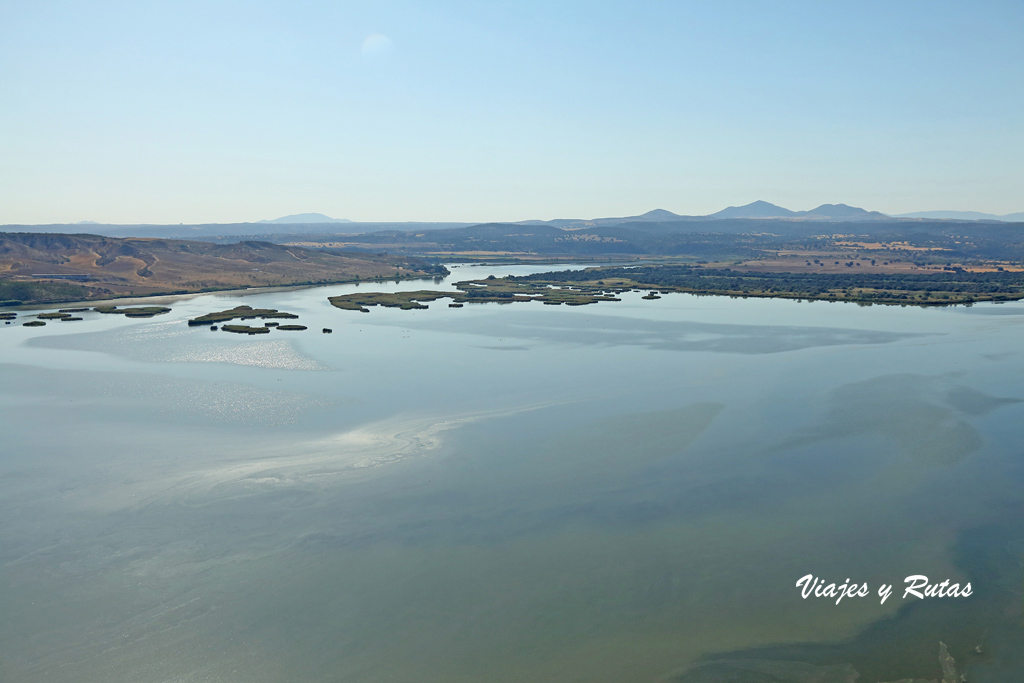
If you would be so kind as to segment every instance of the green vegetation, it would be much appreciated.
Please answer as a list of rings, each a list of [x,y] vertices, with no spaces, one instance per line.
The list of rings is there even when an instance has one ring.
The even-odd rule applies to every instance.
[[[242,334],[266,334],[270,332],[270,329],[266,327],[254,327],[246,325],[224,325],[220,328],[224,331]]]
[[[1024,298],[1024,272],[978,272],[955,271],[920,273],[834,273],[738,272],[727,269],[709,269],[679,265],[653,265],[630,268],[614,267],[593,268],[582,271],[560,271],[505,278],[510,281],[553,286],[597,287],[597,281],[614,282],[620,287],[657,288],[663,293],[671,291],[698,294],[845,301],[869,304],[918,305],[926,306],[964,304],[985,301],[1006,301]]]
[[[424,290],[386,293],[372,292],[348,294],[329,298],[331,304],[344,310],[356,310],[369,313],[367,306],[395,307],[404,310],[424,309],[428,307],[422,303],[448,297],[453,300],[449,307],[461,307],[466,303],[507,303],[531,301],[538,301],[550,305],[566,304],[572,306],[584,305],[605,301],[617,301],[615,297],[605,294],[603,289],[584,288],[575,286],[551,287],[546,285],[512,281],[507,278],[489,278],[485,280],[460,282],[455,285],[460,290],[455,292]]]
[[[293,331],[303,331],[309,328],[308,327],[301,325],[287,324],[285,325],[281,325],[277,327],[278,330]]]
[[[188,321],[189,326],[205,325],[226,322],[236,319],[267,319],[271,318],[284,319],[297,319],[298,315],[281,312],[276,309],[255,309],[246,305],[242,305],[224,311],[208,313]]]
[[[400,308],[404,310],[421,309],[428,308],[420,302],[429,302],[440,298],[449,296],[450,293],[424,290],[403,292],[385,293],[374,292],[360,293],[329,298],[332,305],[347,310],[357,310],[363,312],[368,312],[367,306],[378,306]]]
[[[131,318],[147,318],[166,313],[171,311],[172,309],[164,307],[153,306],[145,307],[137,307],[119,308],[114,305],[96,306],[93,310],[106,314],[121,314]]]
[[[76,308],[65,308],[59,309],[59,312],[64,313],[73,313],[86,312],[90,310],[89,307],[78,307]]]
[[[72,316],[68,313],[54,312],[49,312],[36,315],[36,318],[43,320],[58,319],[70,318]]]
[[[367,306],[395,307],[406,310],[427,308],[423,303],[443,298],[451,298],[450,307],[460,307],[466,303],[503,303],[539,301],[547,305],[584,305],[605,301],[619,301],[618,293],[648,291],[641,299],[654,300],[670,292],[739,297],[758,297],[857,302],[863,304],[938,306],[1024,299],[1024,272],[969,272],[962,270],[939,272],[832,273],[744,272],[679,265],[651,265],[628,268],[618,267],[589,268],[583,271],[560,271],[456,283],[457,291],[366,292],[329,297],[331,304],[341,309],[368,312]]]
[[[69,316],[69,317],[62,318],[59,320],[64,321],[81,321],[84,319],[81,317],[73,317]]]
[[[16,314],[9,312],[0,313],[0,320],[12,320],[16,318]]]
[[[41,303],[82,300],[88,298],[93,290],[86,286],[64,282],[33,282],[4,280],[0,279],[0,305],[7,306],[20,305],[24,302],[36,302]]]
[[[23,323],[23,326],[32,327],[38,327],[45,326],[45,322],[41,320],[34,320]]]

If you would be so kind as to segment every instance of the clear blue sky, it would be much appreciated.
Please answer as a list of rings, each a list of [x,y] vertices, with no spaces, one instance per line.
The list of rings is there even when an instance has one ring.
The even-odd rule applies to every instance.
[[[789,2],[328,1],[67,2],[0,0],[0,223],[99,222],[235,222],[311,211],[354,220],[494,220],[631,215],[657,207],[694,215],[762,198],[796,210],[836,201],[892,213],[936,209],[1024,212],[1024,2],[909,1]]]

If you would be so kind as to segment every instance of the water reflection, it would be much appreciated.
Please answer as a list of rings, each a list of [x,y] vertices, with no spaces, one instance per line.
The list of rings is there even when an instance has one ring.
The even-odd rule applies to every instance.
[[[596,310],[488,306],[349,314],[325,303],[338,287],[251,294],[243,302],[297,312],[312,329],[330,325],[336,333],[255,340],[187,328],[185,318],[241,302],[236,294],[188,299],[163,321],[85,320],[92,328],[3,331],[0,373],[0,516],[0,678],[22,681],[244,680],[463,681],[854,681],[939,678],[939,640],[973,680],[1006,680],[1024,669],[1020,614],[1024,464],[1020,459],[1019,322],[1012,315],[831,306],[677,297]],[[972,601],[809,603],[792,586],[806,573],[880,583],[919,573],[975,583]]]

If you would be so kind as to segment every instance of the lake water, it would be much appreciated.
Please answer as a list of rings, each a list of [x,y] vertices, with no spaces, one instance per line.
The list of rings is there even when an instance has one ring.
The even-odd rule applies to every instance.
[[[79,322],[0,327],[0,681],[85,683],[341,681],[440,682],[536,681],[851,682],[940,679],[940,640],[972,681],[1024,680],[1021,613],[1024,548],[1024,354],[1024,304],[927,309],[672,295],[579,307],[485,304],[450,310],[443,299],[418,312],[373,308],[369,314],[334,309],[326,297],[356,290],[352,285],[269,292],[215,294],[172,300],[172,313],[143,321],[87,312]],[[243,304],[297,313],[308,331],[247,337],[186,326],[187,318]],[[795,584],[805,574],[870,585],[868,598],[803,599]],[[904,577],[917,574],[973,586],[970,598],[903,598]],[[462,266],[441,287],[457,280],[532,269]],[[874,592],[883,582],[897,587],[884,605]],[[407,282],[373,289],[421,289],[431,283]]]

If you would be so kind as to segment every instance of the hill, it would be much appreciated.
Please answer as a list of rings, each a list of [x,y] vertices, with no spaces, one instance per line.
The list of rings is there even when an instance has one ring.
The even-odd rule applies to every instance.
[[[798,213],[770,203],[765,201],[759,200],[740,207],[732,206],[710,215],[709,218],[772,218],[795,217],[799,215]]]
[[[81,234],[0,233],[0,301],[18,300],[26,303],[202,291],[247,287],[295,285],[398,277],[427,277],[436,273],[438,268],[420,259],[380,255],[339,253],[254,241],[223,244],[181,240],[118,238]]]
[[[891,217],[881,213],[843,204],[823,204],[808,211],[794,211],[760,200],[737,208],[732,206],[711,215],[706,218],[725,219],[748,219],[787,218],[809,220],[838,221],[885,220],[891,220]]]

